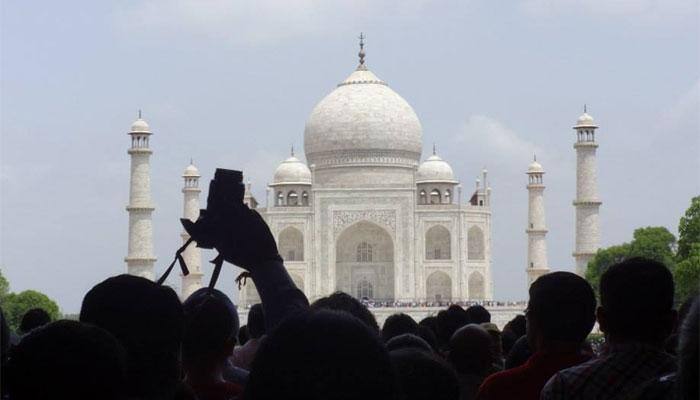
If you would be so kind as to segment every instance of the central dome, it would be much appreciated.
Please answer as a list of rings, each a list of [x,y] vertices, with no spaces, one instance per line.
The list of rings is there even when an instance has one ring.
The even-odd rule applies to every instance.
[[[416,167],[420,159],[422,147],[422,129],[419,119],[411,106],[399,95],[362,64],[352,74],[316,105],[306,123],[304,138],[305,155],[309,164],[319,168],[347,165],[384,165]]]

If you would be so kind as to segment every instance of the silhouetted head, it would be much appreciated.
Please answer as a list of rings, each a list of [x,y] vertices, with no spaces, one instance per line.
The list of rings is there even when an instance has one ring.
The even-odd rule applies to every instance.
[[[569,342],[578,347],[585,339],[590,332],[595,322],[595,313],[596,303],[594,291],[588,282],[580,276],[570,272],[559,271],[540,276],[529,288],[529,297],[527,313],[527,332],[530,348],[536,351],[541,349],[549,343],[554,342]]]
[[[449,341],[453,334],[460,328],[468,324],[468,319],[465,310],[458,306],[451,306],[446,310],[440,311],[437,315],[437,334],[438,344],[441,349],[447,349]]]
[[[74,321],[61,320],[34,330],[27,334],[14,349],[8,367],[8,389],[12,399],[16,400],[73,399],[79,400],[108,399],[125,399],[125,356],[123,348],[113,336],[103,329]]]
[[[435,316],[428,316],[419,321],[419,326],[428,328],[429,329],[437,336],[437,329],[438,331],[437,324],[437,317]]]
[[[696,296],[695,300],[689,310],[681,326],[679,338],[679,346],[678,350],[679,360],[679,366],[677,379],[677,383],[679,391],[682,395],[681,399],[698,399],[700,396],[698,385],[699,367],[699,353],[700,353],[698,332],[700,331],[700,297]]]
[[[492,337],[484,328],[476,324],[469,324],[457,330],[450,339],[448,360],[459,374],[470,374],[482,376],[486,376],[491,369],[493,357],[492,344]]]
[[[418,336],[430,345],[434,352],[438,352],[439,351],[436,334],[429,328],[419,324],[418,332]]]
[[[600,282],[600,290],[601,304],[597,313],[598,319],[601,329],[611,341],[617,342],[638,341],[656,344],[663,342],[673,329],[677,316],[673,309],[674,285],[671,273],[666,266],[656,261],[642,258],[632,258],[612,266],[603,273]]]
[[[419,337],[415,335],[411,334],[402,334],[392,338],[386,342],[386,347],[388,351],[392,351],[401,349],[406,348],[412,348],[428,352],[433,354],[433,350],[431,347],[426,341]]]
[[[108,279],[93,287],[84,297],[80,314],[80,321],[93,324],[106,330],[116,337],[125,349],[127,354],[127,364],[128,394],[133,397],[150,398],[170,396],[173,392],[180,377],[179,355],[183,332],[183,310],[177,295],[170,287],[158,285],[147,279],[130,275],[120,275]]]
[[[406,334],[419,335],[418,325],[413,318],[406,314],[399,313],[389,316],[385,321],[381,333],[382,339],[386,342],[392,338],[399,335]]]
[[[231,353],[236,342],[239,324],[238,316],[235,306],[227,296],[219,290],[206,288],[201,288],[191,294],[183,304],[183,308],[185,320],[182,347],[182,361],[186,371],[196,370],[202,372],[211,371],[221,366]]]
[[[249,310],[248,315],[248,319],[247,323],[249,336],[255,339],[262,337],[265,333],[265,324],[264,313],[262,305],[258,303],[253,305]]]
[[[337,291],[326,297],[321,298],[315,301],[311,306],[312,310],[326,309],[342,311],[349,313],[362,321],[377,332],[379,332],[379,327],[375,317],[360,301],[346,293]]]
[[[529,359],[532,354],[532,350],[530,349],[527,336],[523,335],[516,341],[510,351],[507,355],[505,359],[505,369],[510,369],[515,368],[522,365]]]
[[[504,327],[501,333],[501,339],[503,354],[506,355],[509,353],[517,339],[526,334],[526,320],[525,316],[519,314],[508,322]]]
[[[486,310],[483,306],[479,305],[474,305],[467,308],[465,312],[466,312],[467,318],[470,323],[478,324],[490,322],[491,320],[491,315],[488,310]]]
[[[421,350],[408,348],[392,351],[390,356],[395,369],[401,399],[408,400],[422,400],[426,399],[437,400],[459,400],[459,383],[455,372],[446,362],[435,355]]]
[[[247,325],[243,325],[239,328],[238,339],[238,344],[242,346],[243,345],[250,339],[250,336],[248,330]]]
[[[365,323],[345,312],[326,310],[296,314],[287,319],[265,337],[252,364],[251,371],[244,398],[260,400],[321,400],[354,399],[382,400],[395,398],[395,389],[393,375],[388,353],[376,332]]]
[[[34,308],[27,311],[23,316],[19,328],[22,333],[27,333],[36,328],[47,324],[51,322],[51,318],[47,312],[43,309],[39,308]]]
[[[518,314],[512,319],[508,322],[504,328],[504,332],[507,329],[513,332],[518,338],[526,334],[526,318],[523,314]]]

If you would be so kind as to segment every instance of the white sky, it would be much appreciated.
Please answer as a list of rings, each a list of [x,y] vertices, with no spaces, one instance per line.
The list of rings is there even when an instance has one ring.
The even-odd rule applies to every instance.
[[[365,1],[260,0],[236,1],[153,0],[109,2],[2,1],[0,31],[0,228],[0,266],[14,290],[37,289],[57,300],[65,313],[78,312],[85,291],[102,279],[125,271],[129,163],[127,130],[140,107],[152,128],[154,221],[157,273],[163,270],[180,241],[181,173],[192,156],[207,182],[216,167],[243,168],[260,200],[277,164],[286,157],[291,143],[302,149],[304,123],[313,106],[356,67],[357,34],[367,33],[367,66],[413,105],[424,126],[424,156],[429,153],[433,141],[468,189],[483,166],[489,168],[494,198],[493,266],[497,299],[526,299],[525,281],[527,196],[525,170],[535,151],[545,170],[549,260],[551,268],[572,270],[575,162],[573,125],[585,102],[599,124],[599,180],[603,246],[629,241],[635,227],[661,225],[674,231],[691,197],[700,193],[699,51],[698,4],[695,0]],[[232,267],[223,274],[220,286],[233,296]],[[179,278],[170,280],[179,290]]]

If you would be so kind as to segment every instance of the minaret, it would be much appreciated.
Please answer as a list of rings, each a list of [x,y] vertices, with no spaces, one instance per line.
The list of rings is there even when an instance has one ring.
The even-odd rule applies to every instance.
[[[125,260],[127,264],[127,272],[132,275],[140,276],[154,280],[154,264],[156,260],[153,254],[152,225],[151,215],[154,209],[151,199],[150,180],[150,167],[149,160],[152,153],[149,147],[149,139],[151,135],[148,124],[141,118],[141,114],[139,110],[139,118],[132,124],[130,133],[131,139],[131,146],[128,152],[131,158],[130,191],[129,204],[126,208],[129,214],[129,229],[128,254]]]
[[[595,132],[597,128],[592,117],[588,113],[584,105],[584,113],[578,118],[577,123],[573,128],[576,132],[577,140],[574,146],[577,156],[576,193],[576,198],[573,203],[576,211],[575,249],[573,255],[576,261],[576,273],[582,276],[585,275],[587,264],[597,251],[600,245],[599,216],[599,208],[602,203],[598,197],[597,186],[596,150],[598,146],[595,140]]]
[[[546,235],[548,231],[546,230],[544,199],[543,195],[545,187],[543,180],[543,176],[545,172],[541,164],[537,162],[535,157],[534,161],[530,164],[527,171],[528,179],[528,185],[526,186],[528,191],[528,225],[526,231],[528,238],[527,274],[528,282],[528,287],[540,276],[549,272],[547,257]]]
[[[197,169],[191,161],[190,165],[185,169],[182,176],[184,180],[184,186],[182,190],[184,197],[183,218],[188,219],[194,222],[199,218],[200,209],[199,196],[201,190],[198,185],[200,175]],[[183,301],[189,297],[193,292],[202,287],[202,278],[203,274],[201,270],[202,263],[201,258],[201,250],[196,245],[196,243],[191,243],[185,250],[182,255],[188,267],[190,273],[186,276],[182,276],[181,295]],[[181,236],[184,244],[190,238],[189,234],[183,229]]]

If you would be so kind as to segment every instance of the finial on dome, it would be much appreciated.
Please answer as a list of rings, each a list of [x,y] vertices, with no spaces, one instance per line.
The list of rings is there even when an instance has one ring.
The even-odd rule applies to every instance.
[[[190,159],[190,165],[194,165],[192,156]]]
[[[437,144],[433,143],[433,155],[436,155],[436,145]]]
[[[533,161],[537,162],[535,161],[537,161],[536,154],[533,154]]]
[[[584,109],[583,107],[584,113],[587,113],[587,106],[584,102]]]
[[[290,153],[293,158],[294,156],[294,146],[292,143],[291,148],[291,149]]]
[[[138,111],[138,118],[141,119],[142,117],[142,112],[140,108]]]
[[[359,37],[360,41],[359,43],[360,47],[360,50],[358,54],[359,58],[359,61],[358,70],[362,70],[366,69],[364,58],[365,58],[364,45],[364,41],[365,37],[363,33],[361,32]]]

